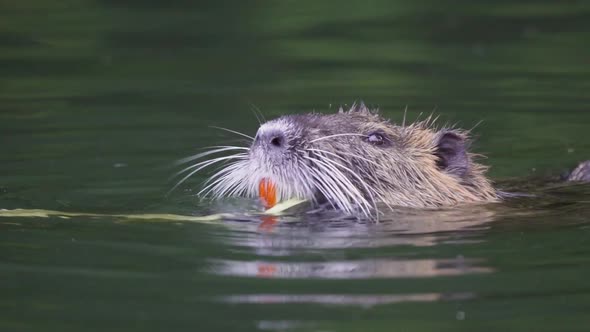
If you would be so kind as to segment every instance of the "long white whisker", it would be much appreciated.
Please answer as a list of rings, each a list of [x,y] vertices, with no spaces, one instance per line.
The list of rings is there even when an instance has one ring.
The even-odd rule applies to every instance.
[[[300,195],[304,197],[310,196],[315,203],[316,200],[314,194],[313,187],[314,181],[309,177],[309,173],[307,172],[297,172],[297,177],[304,188],[303,193]],[[307,165],[299,160],[300,168],[301,166],[304,170],[308,170],[308,169]]]
[[[230,197],[238,196],[242,195],[240,194],[247,191],[247,183],[244,181],[239,181],[234,184],[232,190],[230,186],[226,191],[228,193],[224,195],[226,195]]]
[[[339,167],[347,171],[351,175],[356,178],[359,182],[364,188],[367,193],[370,197],[373,206],[370,206],[368,201],[361,195],[362,199],[364,205],[368,207],[368,209],[373,208],[377,214],[378,212],[374,195],[372,190],[370,190],[365,181],[351,169],[342,164],[328,158],[322,155],[318,155],[323,161],[331,164],[336,167]]]
[[[257,112],[253,109],[251,110],[256,119],[260,126],[263,123]]]
[[[230,158],[229,157],[234,157],[232,156],[225,157],[225,159],[219,158],[213,160],[209,160],[202,163],[202,165],[193,170],[179,181],[168,191],[166,195],[168,195],[172,192],[188,179],[199,171],[217,162],[224,160],[229,160]],[[184,169],[183,172],[185,172]]]
[[[406,125],[406,119],[408,107],[407,104],[404,110],[403,120],[402,123],[402,127],[405,127]]]
[[[324,161],[334,165],[338,167],[342,168],[347,171],[366,187],[365,181],[359,176],[350,168],[343,164],[339,163],[334,160],[331,159],[324,155],[320,154],[318,154],[318,158],[319,157]],[[334,155],[334,156],[339,158],[345,162],[347,161],[343,158],[335,154],[331,153],[327,151],[323,151],[325,152]],[[371,194],[371,191],[366,188],[369,194]]]
[[[319,159],[309,158],[309,159],[314,161],[317,167],[325,170],[324,176],[317,180],[324,180],[325,183],[331,185],[332,189],[339,195],[341,202],[346,204],[346,206],[342,208],[350,212],[355,211],[350,202],[351,198],[359,207],[363,208],[365,206],[358,199],[365,200],[355,186],[345,177],[343,173],[328,163]],[[367,210],[363,209],[364,213],[367,214]],[[325,178],[326,174],[332,175]]]
[[[243,167],[243,161],[236,161],[221,169],[207,179],[203,184],[203,186],[205,186],[212,182],[214,180],[221,176],[224,176],[231,172],[238,170],[241,167]]]
[[[363,186],[367,192],[371,195],[371,200],[372,200],[375,211],[378,211],[377,204],[375,197],[372,196],[375,194],[382,199],[380,201],[386,201],[381,194],[369,190],[368,186],[365,181],[352,170],[339,163],[334,163],[337,165],[346,169],[352,176],[356,177]],[[369,159],[363,157],[357,154],[350,153],[339,151],[340,154],[348,155],[362,160],[375,166],[380,167],[379,164]],[[343,161],[344,163],[348,163],[349,161],[337,154],[321,149],[313,148],[309,148],[308,151],[313,151],[328,154],[337,158]],[[389,208],[393,210],[393,207],[388,204],[386,204]],[[379,177],[376,182],[380,183]],[[331,160],[328,157],[327,160]],[[364,171],[366,175],[366,171]]]
[[[322,186],[315,178],[312,173],[314,173],[310,167],[304,163],[300,165],[308,172],[305,175],[306,180],[310,183],[326,198],[333,209],[336,209],[336,207],[332,201],[333,200],[327,199],[329,198],[330,196]],[[311,176],[310,178],[308,175],[309,173]]]
[[[182,170],[176,173],[171,177],[175,177],[190,170],[194,168],[198,168],[202,165],[206,164],[205,168],[207,166],[221,161],[235,159],[246,159],[248,155],[244,153],[239,153],[241,154],[238,154],[227,156],[220,157],[203,161],[187,167]]]
[[[338,176],[333,178],[338,180],[341,184],[341,186],[347,186],[347,192],[351,199],[353,199],[358,206],[362,210],[365,215],[370,216],[370,210],[372,207],[362,194],[346,176],[340,171],[335,166],[339,166],[348,170],[351,172],[351,170],[340,164],[324,156],[317,156],[321,158],[316,161],[324,163],[332,170],[332,174],[336,173]],[[372,196],[370,192],[367,193]]]
[[[308,143],[313,143],[318,141],[330,138],[344,136],[354,136],[367,137],[367,135],[354,133],[345,133],[343,134],[337,134],[325,136],[312,140]]]
[[[221,170],[209,178],[206,182],[204,188],[197,193],[198,196],[206,197],[214,191],[221,193],[223,193],[221,185],[222,183],[226,183],[232,179],[236,183],[240,181],[231,176],[232,172],[238,170],[244,166],[242,162],[237,162]]]
[[[243,162],[239,162],[234,165],[235,167],[224,174],[220,175],[217,179],[210,184],[199,193],[200,194],[204,192],[204,196],[211,194],[213,199],[225,196],[243,195],[241,194],[246,193],[250,196],[254,196],[255,190],[249,183],[247,176],[242,172],[245,166]]]
[[[221,152],[235,150],[242,150],[249,151],[250,149],[246,147],[230,146],[213,146],[207,148],[215,148],[212,150],[206,151],[198,154],[180,159],[175,162],[175,165],[178,165],[186,163],[206,156],[209,155]]]
[[[365,158],[357,154],[349,153],[342,151],[337,152],[340,154],[346,155],[357,158],[372,164],[376,166],[380,166],[379,164],[367,158]],[[346,161],[346,159],[332,152],[330,152],[326,150],[315,148],[309,148],[305,150],[308,151],[313,151],[328,154],[340,159],[341,160]]]
[[[225,196],[231,197],[236,196],[242,196],[243,192],[248,194],[245,196],[254,196],[254,189],[249,186],[249,181],[245,181],[243,176],[238,177],[234,173],[230,173],[220,181],[219,181],[218,185],[213,193],[213,198],[219,198]]]
[[[251,136],[237,131],[222,127],[216,126],[209,126],[212,128],[223,130],[228,132],[236,134],[247,138],[253,141],[254,139],[255,138]]]
[[[334,208],[335,206],[334,202],[343,210],[348,212],[352,212],[352,208],[351,208],[349,203],[345,196],[332,179],[325,177],[325,174],[323,174],[317,170],[312,168],[311,173],[317,183],[323,185],[321,186],[317,186],[322,192]],[[321,190],[322,187],[323,186],[325,190]]]
[[[252,103],[250,103],[252,110],[259,123],[261,124],[265,122],[266,122],[266,120],[260,109],[255,105]]]
[[[311,174],[314,181],[316,187],[324,196],[333,209],[337,209],[337,204],[336,206],[335,202],[340,201],[337,198],[330,194],[330,191],[328,187],[321,179],[321,174],[318,175],[316,171],[312,170],[310,170],[310,174]]]
[[[189,178],[203,168],[207,166],[206,164],[205,166],[203,166],[194,170],[184,177],[173,186],[166,194],[167,197],[170,193],[171,193]]]
[[[342,201],[344,204],[347,200],[345,195],[340,188],[336,185],[334,181],[331,177],[327,177],[318,170],[310,167],[310,169],[317,182],[321,183],[325,186],[330,188],[333,195],[328,195],[328,197],[331,197],[337,201]],[[316,167],[321,169],[325,169],[322,164],[318,164],[317,159],[308,157],[310,158],[306,158],[314,163]],[[337,195],[339,197],[333,197]],[[327,192],[330,194],[330,191]]]

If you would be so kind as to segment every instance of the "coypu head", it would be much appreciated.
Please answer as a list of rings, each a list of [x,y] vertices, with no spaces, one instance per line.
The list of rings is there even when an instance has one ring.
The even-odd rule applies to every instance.
[[[497,200],[497,194],[490,182],[484,175],[486,167],[474,162],[472,154],[467,151],[469,143],[466,132],[455,129],[435,129],[428,120],[407,125],[393,124],[368,109],[361,103],[346,111],[342,110],[335,114],[317,114],[287,115],[262,124],[249,147],[222,147],[195,157],[217,152],[239,149],[239,153],[209,160],[193,165],[197,170],[219,161],[227,162],[225,166],[211,177],[201,193],[215,197],[236,196],[258,197],[259,185],[264,178],[276,184],[277,200],[293,198],[308,199],[315,203],[326,203],[347,213],[369,216],[376,213],[378,202],[392,207],[432,208],[472,202],[487,202]]]

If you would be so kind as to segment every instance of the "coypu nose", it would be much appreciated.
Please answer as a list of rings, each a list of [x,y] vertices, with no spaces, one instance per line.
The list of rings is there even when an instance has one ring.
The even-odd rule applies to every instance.
[[[257,133],[255,140],[258,145],[266,149],[271,150],[283,150],[287,148],[288,142],[286,130],[283,125],[275,122],[277,121],[273,121],[264,124],[260,127]]]
[[[259,143],[271,149],[281,149],[285,147],[286,140],[284,134],[279,131],[274,131],[265,133],[260,133],[256,139]]]

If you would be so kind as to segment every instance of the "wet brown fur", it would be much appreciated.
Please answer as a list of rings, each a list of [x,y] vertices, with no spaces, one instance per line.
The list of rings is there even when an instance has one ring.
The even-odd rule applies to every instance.
[[[419,208],[428,208],[455,205],[465,203],[490,202],[497,202],[499,198],[491,182],[485,175],[488,168],[474,161],[479,155],[467,153],[468,165],[466,175],[459,177],[449,173],[437,166],[436,144],[442,133],[452,133],[465,141],[467,146],[470,138],[468,131],[448,128],[436,129],[435,120],[431,116],[424,120],[407,125],[394,125],[380,117],[376,111],[371,111],[365,107],[358,107],[354,106],[348,111],[340,110],[339,115],[346,114],[367,124],[360,131],[370,131],[378,128],[391,135],[398,147],[389,151],[389,158],[374,159],[380,164],[371,171],[377,173],[382,182],[377,185],[381,200],[385,204],[392,206],[401,206]]]

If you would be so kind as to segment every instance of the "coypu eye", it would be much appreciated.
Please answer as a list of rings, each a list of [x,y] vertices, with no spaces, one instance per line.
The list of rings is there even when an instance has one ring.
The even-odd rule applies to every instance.
[[[378,132],[374,132],[367,135],[367,141],[372,144],[375,145],[379,145],[377,146],[383,145],[389,141],[384,137],[384,135]]]

